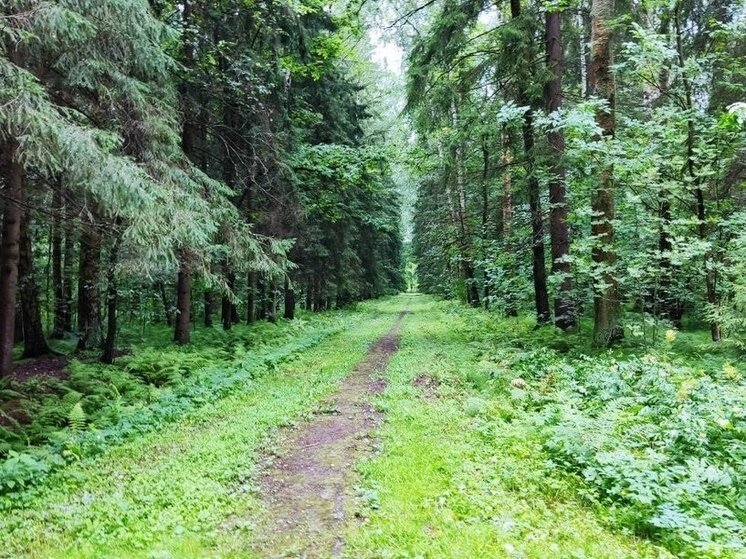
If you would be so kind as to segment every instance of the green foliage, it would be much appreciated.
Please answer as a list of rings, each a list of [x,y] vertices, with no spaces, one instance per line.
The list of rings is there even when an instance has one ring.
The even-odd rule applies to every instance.
[[[258,376],[292,360],[297,353],[311,348],[341,329],[345,320],[351,320],[350,316],[328,317],[321,315],[306,321],[289,322],[281,326],[259,324],[254,328],[237,329],[229,333],[213,330],[203,332],[202,344],[186,348],[164,348],[144,347],[113,366],[78,361],[70,363],[70,379],[41,381],[32,386],[23,385],[22,401],[31,421],[0,432],[5,461],[0,463],[2,507],[17,505],[15,490],[41,484],[50,472],[67,463],[98,453],[132,438],[158,429],[185,416],[208,403],[217,401],[249,384]],[[28,443],[42,446],[28,450]]]

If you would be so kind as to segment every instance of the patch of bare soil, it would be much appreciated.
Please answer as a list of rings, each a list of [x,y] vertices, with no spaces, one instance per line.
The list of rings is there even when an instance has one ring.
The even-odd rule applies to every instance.
[[[13,379],[20,382],[24,382],[39,377],[45,377],[56,378],[60,380],[65,380],[70,377],[67,370],[68,358],[64,356],[54,355],[47,355],[22,363],[16,364],[11,375]]]
[[[286,433],[276,459],[268,462],[260,477],[260,485],[266,506],[266,515],[259,527],[260,537],[254,551],[264,558],[314,558],[337,557],[341,555],[346,514],[346,506],[355,477],[354,466],[357,461],[373,452],[373,432],[380,424],[382,416],[370,403],[370,396],[381,393],[386,387],[385,379],[381,378],[392,356],[398,349],[400,324],[406,313],[402,313],[389,332],[371,346],[366,357],[341,384],[339,390],[321,407],[334,412],[315,415],[311,420]]]
[[[421,389],[421,394],[423,398],[430,399],[438,397],[438,389],[441,383],[439,379],[433,377],[427,373],[423,373],[414,378],[411,384],[415,387]]]

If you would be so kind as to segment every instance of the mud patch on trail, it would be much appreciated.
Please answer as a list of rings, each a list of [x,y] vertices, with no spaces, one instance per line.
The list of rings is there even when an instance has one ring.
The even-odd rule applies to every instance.
[[[399,345],[399,328],[405,312],[400,314],[390,331],[371,346],[365,359],[341,382],[339,390],[322,404],[322,408],[336,410],[333,414],[316,414],[308,421],[287,432],[274,460],[267,459],[260,475],[259,483],[266,508],[265,515],[258,527],[259,536],[253,551],[264,558],[321,558],[341,556],[347,508],[355,478],[354,464],[374,451],[373,431],[381,424],[382,416],[370,403],[371,396],[383,392],[387,384],[381,376]]]

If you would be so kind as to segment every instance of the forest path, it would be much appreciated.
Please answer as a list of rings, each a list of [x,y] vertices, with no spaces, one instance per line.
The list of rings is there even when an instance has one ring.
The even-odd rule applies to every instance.
[[[260,535],[253,549],[260,557],[298,557],[309,558],[341,556],[343,544],[342,534],[345,528],[347,499],[354,484],[355,464],[374,450],[372,433],[381,423],[382,415],[370,402],[371,396],[382,393],[387,384],[383,376],[392,357],[398,351],[401,324],[408,311],[402,311],[389,331],[372,344],[365,358],[340,384],[339,390],[330,397],[310,420],[286,431],[277,450],[263,459],[264,465],[260,473],[260,489],[267,510],[259,527]]]

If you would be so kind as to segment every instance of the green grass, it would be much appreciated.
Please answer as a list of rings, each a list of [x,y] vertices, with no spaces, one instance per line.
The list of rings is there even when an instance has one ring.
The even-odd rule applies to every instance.
[[[382,434],[383,453],[360,466],[363,482],[359,489],[362,503],[359,514],[367,518],[361,526],[354,522],[347,536],[347,558],[433,559],[486,557],[620,559],[670,557],[668,552],[634,536],[610,530],[599,517],[600,510],[582,503],[573,483],[547,473],[546,461],[531,425],[518,423],[497,437],[492,422],[504,409],[504,402],[486,397],[479,389],[486,382],[479,361],[484,348],[473,328],[475,316],[449,303],[436,303],[425,297],[411,298],[414,314],[404,323],[402,348],[389,366],[389,387],[379,404],[387,413]],[[418,389],[412,382],[421,375],[434,379]]]
[[[418,295],[404,295],[309,319],[307,324],[260,325],[263,334],[205,332],[192,349],[144,348],[122,362],[117,374],[140,379],[177,372],[178,376],[157,389],[154,401],[134,403],[106,428],[88,425],[76,442],[59,448],[69,463],[25,490],[0,497],[0,557],[18,559],[195,559],[199,558],[252,559],[251,546],[264,511],[254,481],[258,456],[272,449],[278,429],[308,416],[365,355],[368,345],[386,332],[403,309],[413,311],[403,322],[401,347],[388,366],[389,388],[374,401],[385,414],[379,453],[357,465],[361,475],[346,532],[345,557],[352,559],[469,559],[485,557],[598,559],[741,558],[746,527],[742,490],[746,387],[737,353],[728,345],[712,346],[701,331],[680,332],[675,340],[640,348],[629,342],[611,352],[593,350],[582,331],[567,335],[548,328],[534,331],[530,318],[501,319],[482,311]],[[179,372],[195,359],[194,370]],[[205,355],[216,362],[203,367]]]
[[[370,342],[387,331],[394,320],[398,306],[383,302],[362,306],[354,317],[347,316],[349,328],[299,355],[296,360],[256,379],[236,394],[201,407],[182,421],[114,448],[96,458],[86,459],[67,467],[63,473],[47,481],[42,489],[21,507],[5,512],[0,519],[0,558],[95,558],[208,557],[218,547],[226,549],[222,556],[231,556],[234,542],[239,557],[246,557],[245,540],[259,506],[252,478],[259,449],[278,428],[311,413],[320,400],[363,358]]]

